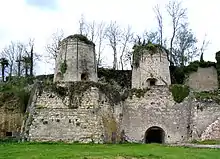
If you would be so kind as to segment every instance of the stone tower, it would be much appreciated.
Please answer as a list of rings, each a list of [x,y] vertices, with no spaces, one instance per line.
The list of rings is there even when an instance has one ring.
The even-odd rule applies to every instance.
[[[164,50],[157,48],[156,47],[156,51],[152,52],[152,51],[146,49],[142,50],[141,49],[142,53],[139,53],[140,58],[136,59],[135,58],[137,64],[133,65],[132,74],[132,88],[146,88],[155,85],[170,85],[171,83],[169,67],[169,62],[167,58],[167,54],[166,54],[165,50]]]
[[[56,60],[56,64],[54,76],[54,82],[63,81],[61,82],[82,81],[82,80],[89,81],[97,81],[97,68],[95,50],[95,44],[87,39],[85,36],[76,34],[67,37],[60,42],[59,47],[58,54]]]

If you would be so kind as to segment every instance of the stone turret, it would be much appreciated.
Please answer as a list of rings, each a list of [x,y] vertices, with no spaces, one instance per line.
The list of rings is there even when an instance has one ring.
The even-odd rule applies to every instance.
[[[84,80],[93,81],[97,82],[97,68],[95,52],[95,44],[91,41],[88,40],[85,36],[76,34],[67,37],[60,42],[59,47],[58,54],[56,60],[56,64],[54,76],[54,82],[62,81],[63,82],[80,81]]]
[[[137,49],[135,50],[140,52],[134,52],[133,62],[132,77],[132,88],[146,88],[155,85],[170,85],[171,83],[169,67],[169,60],[168,62],[166,51],[160,48],[154,48],[154,50],[150,50],[145,48],[141,49]],[[142,46],[137,46],[140,47]]]

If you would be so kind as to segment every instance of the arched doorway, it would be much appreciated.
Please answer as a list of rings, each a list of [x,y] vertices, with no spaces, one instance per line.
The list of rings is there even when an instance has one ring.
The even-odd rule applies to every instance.
[[[162,128],[156,126],[152,126],[154,127],[151,127],[146,131],[145,136],[145,143],[162,143],[160,144],[164,143],[165,132],[164,131]]]

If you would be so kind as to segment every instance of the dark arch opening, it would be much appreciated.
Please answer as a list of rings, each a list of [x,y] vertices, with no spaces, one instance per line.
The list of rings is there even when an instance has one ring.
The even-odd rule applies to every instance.
[[[153,78],[148,78],[147,81],[149,85],[149,86],[153,86],[156,85],[157,79]]]
[[[89,73],[82,73],[81,76],[81,80],[83,81],[87,81],[89,79],[88,74]]]
[[[160,144],[164,143],[165,132],[164,131],[162,128],[156,126],[152,126],[154,127],[151,127],[146,131],[145,136],[145,143],[160,143]]]

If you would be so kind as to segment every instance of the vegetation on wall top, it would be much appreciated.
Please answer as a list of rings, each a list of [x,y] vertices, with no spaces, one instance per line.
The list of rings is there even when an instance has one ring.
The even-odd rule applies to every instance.
[[[85,36],[81,34],[73,34],[75,35],[71,35],[66,38],[67,39],[78,39],[80,41],[90,45],[94,45],[94,46],[96,45]]]
[[[212,66],[216,68],[216,64],[215,62],[205,61],[193,61],[195,62],[191,62],[188,66],[170,66],[170,68],[171,80],[173,84],[183,84],[185,80],[189,75],[190,73],[195,72],[197,71],[199,67],[203,68],[207,68]]]
[[[204,101],[209,100],[210,100],[214,101],[219,104],[220,104],[220,91],[218,90],[214,91],[210,92],[212,91],[207,92],[209,91],[198,92],[194,92],[195,98],[198,100],[202,100],[202,101],[206,100]]]
[[[133,64],[136,68],[140,66],[139,65],[140,61],[143,56],[144,53],[150,53],[148,54],[152,55],[160,51],[166,51],[166,49],[159,44],[155,44],[149,41],[147,43],[143,42],[142,44],[135,44],[133,47]],[[143,50],[148,50],[148,52],[147,52]]]
[[[30,95],[30,89],[27,88],[30,79],[28,78],[15,78],[12,80],[4,83],[0,83],[0,107],[3,107],[9,110],[14,110],[22,112],[25,112],[28,102]]]
[[[118,104],[121,100],[121,96],[120,94],[112,85],[108,84],[104,84],[98,83],[91,81],[78,81],[76,82],[68,82],[68,86],[66,87],[59,86],[59,84],[57,83],[43,83],[41,92],[44,91],[51,91],[55,93],[59,96],[60,96],[64,101],[65,97],[69,97],[69,105],[67,105],[71,108],[77,108],[81,103],[83,95],[86,91],[92,87],[97,87],[101,93],[105,94],[108,98],[111,105]]]
[[[132,71],[130,70],[117,70],[101,68],[98,68],[98,78],[102,79],[103,77],[105,81],[106,82],[112,84],[112,81],[114,81],[122,88],[131,88],[131,83]]]

